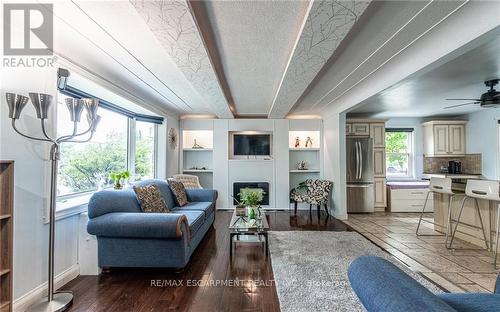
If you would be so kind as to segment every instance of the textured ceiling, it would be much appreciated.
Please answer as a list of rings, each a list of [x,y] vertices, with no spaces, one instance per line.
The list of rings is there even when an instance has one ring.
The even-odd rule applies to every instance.
[[[460,0],[458,1],[374,1],[358,22],[358,27],[348,35],[348,44],[336,50],[335,58],[327,63],[320,74],[290,111],[291,115],[312,114],[327,115],[343,104],[340,100],[345,94],[364,93],[364,90],[356,90],[356,86],[376,75],[397,56],[411,49],[430,34],[438,25],[447,24],[447,20],[468,10],[474,12],[477,7],[495,7],[490,2],[468,2]],[[459,41],[460,37],[459,33],[448,32],[450,40]],[[423,50],[421,55],[425,56],[427,51]]]
[[[324,1],[314,1],[311,7],[295,49],[291,57],[287,68],[269,114],[270,118],[281,118],[287,115],[290,110],[332,55],[359,17],[365,10],[370,2],[368,1],[332,1],[326,0]]]
[[[245,117],[256,114],[273,117],[314,115],[325,116],[344,104],[345,95],[362,93],[351,106],[398,82],[394,80],[369,94],[357,86],[391,65],[391,59],[419,44],[444,24],[462,25],[462,15],[475,16],[489,12],[498,12],[500,2],[454,0],[446,1],[373,1],[367,6],[367,2],[337,1],[218,1],[214,2],[154,1],[74,1],[55,2],[54,13],[55,54],[71,69],[81,70],[115,92],[158,113],[178,115],[191,114],[215,114],[223,118],[232,118],[230,105],[236,105],[236,112]],[[445,90],[465,96],[483,91],[481,74],[475,73],[474,68],[494,68],[486,64],[470,68],[470,80],[454,79],[457,75],[467,76],[466,72],[443,75],[441,79],[454,80],[458,83],[433,81],[428,87],[439,86],[435,93]],[[423,82],[414,81],[395,89],[374,105],[397,111],[396,102],[404,103],[405,96],[400,94],[426,95]],[[477,25],[479,30],[495,25],[493,17],[486,14],[485,21]],[[451,42],[469,42],[462,40],[461,34],[449,31]],[[489,56],[478,53],[477,61],[487,62]],[[457,66],[465,68],[475,61],[472,57],[467,64]],[[376,112],[367,105],[364,113]],[[472,26],[465,26],[473,32],[476,28]],[[452,96],[443,93],[439,98]],[[423,102],[423,108],[432,106]],[[491,53],[498,51],[496,46]]]
[[[206,50],[203,40],[198,30],[196,23],[191,14],[190,8],[186,1],[181,0],[165,1],[160,0],[158,1],[130,1],[143,18],[151,30],[170,56],[187,78],[203,97],[218,117],[227,118],[231,118],[232,114]]]
[[[304,1],[211,1],[204,3],[211,28],[214,34],[215,40],[224,71],[235,105],[238,114],[262,114],[267,115],[297,37],[300,32],[300,28],[308,7],[308,2]]]
[[[426,117],[444,115],[459,115],[473,112],[483,109],[476,105],[471,105],[450,109],[442,109],[447,106],[470,102],[471,101],[447,101],[446,98],[477,98],[487,90],[483,81],[494,78],[500,78],[500,59],[498,51],[500,51],[500,30],[490,35],[491,41],[481,45],[432,70],[427,71],[420,75],[415,75],[380,93],[364,101],[354,110],[349,113],[363,114],[370,116],[383,118],[398,117]],[[495,88],[499,91],[500,85]]]

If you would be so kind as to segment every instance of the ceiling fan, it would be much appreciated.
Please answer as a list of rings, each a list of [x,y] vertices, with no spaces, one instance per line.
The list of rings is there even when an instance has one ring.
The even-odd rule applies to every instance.
[[[491,79],[493,80],[488,80],[483,83],[490,88],[487,92],[483,93],[479,99],[445,99],[449,100],[474,101],[471,102],[455,105],[445,107],[442,109],[447,109],[459,107],[469,105],[474,105],[479,104],[481,108],[485,108],[500,107],[500,92],[495,90],[493,87],[499,83],[500,79]]]

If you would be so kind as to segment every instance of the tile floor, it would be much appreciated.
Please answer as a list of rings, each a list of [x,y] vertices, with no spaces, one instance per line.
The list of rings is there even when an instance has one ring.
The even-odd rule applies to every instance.
[[[419,214],[413,213],[376,213],[372,214],[351,214],[345,223],[388,252],[406,264],[412,269],[421,273],[444,289],[451,292],[493,292],[497,274],[500,270],[496,270],[493,266],[493,254],[476,246],[460,240],[456,239],[453,244],[456,249],[449,250],[445,248],[444,236],[416,236],[415,231],[418,222]],[[440,234],[433,231],[433,225],[423,221],[421,228],[424,234]],[[432,214],[426,214],[426,220],[432,220]]]

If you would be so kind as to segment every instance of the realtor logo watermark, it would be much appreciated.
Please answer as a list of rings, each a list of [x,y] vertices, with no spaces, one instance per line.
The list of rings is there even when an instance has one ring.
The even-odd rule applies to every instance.
[[[53,4],[33,3],[7,3],[3,5],[3,51],[4,57],[2,63],[4,67],[44,67],[53,65],[53,43],[54,37],[53,8]]]

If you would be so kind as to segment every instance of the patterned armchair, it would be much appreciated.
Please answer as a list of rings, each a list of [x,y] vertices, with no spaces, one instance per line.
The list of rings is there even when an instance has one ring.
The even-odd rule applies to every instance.
[[[198,176],[194,175],[180,174],[176,174],[178,175],[173,175],[173,178],[178,181],[182,183],[186,189],[202,189],[202,186],[200,185]]]
[[[307,189],[303,190],[298,188],[293,188],[290,194],[290,199],[294,204],[295,215],[297,212],[297,203],[308,203],[310,206],[310,211],[312,208],[312,204],[317,205],[318,213],[323,204],[328,215],[328,203],[330,198],[330,194],[333,186],[333,182],[326,180],[312,179],[308,179],[304,182]]]

